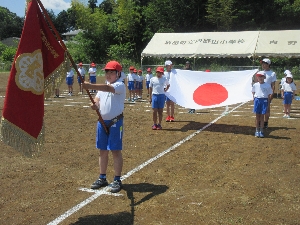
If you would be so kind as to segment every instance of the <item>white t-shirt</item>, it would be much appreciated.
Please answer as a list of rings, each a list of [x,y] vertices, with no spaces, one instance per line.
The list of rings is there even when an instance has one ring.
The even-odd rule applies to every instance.
[[[146,74],[145,78],[148,83],[153,76],[153,74],[151,72],[150,74]]]
[[[152,94],[163,94],[165,93],[164,88],[165,86],[169,85],[169,82],[165,76],[163,76],[160,78],[159,78],[155,76],[150,79],[150,82],[149,87],[153,88],[152,89]]]
[[[122,81],[121,78],[114,83],[110,85],[114,87],[115,93],[108,92],[98,91],[96,96],[100,99],[99,103],[100,107],[99,106],[99,111],[101,115],[104,120],[110,120],[114,118],[122,113],[124,109],[124,103],[126,96],[126,89],[125,85]]]
[[[80,68],[79,66],[78,70],[82,77],[83,76],[84,76],[86,72],[84,68]]]
[[[88,72],[90,76],[96,76],[96,70],[97,72],[96,68],[92,67],[88,69],[90,70]]]
[[[138,80],[139,82],[143,82],[144,78],[142,75],[138,75]]]
[[[72,68],[68,73],[67,71],[67,77],[73,77],[74,76],[74,72]]]
[[[296,87],[295,83],[294,82],[290,83],[290,84],[285,82],[282,86],[281,90],[284,90],[284,92],[292,92],[296,90],[297,90]]]
[[[276,77],[276,73],[271,70],[267,71],[265,69],[264,73],[265,71],[266,79],[265,77],[264,82],[269,83],[271,86],[271,83],[276,82],[277,78]]]
[[[136,79],[136,75],[133,73],[129,73],[127,76],[127,81],[135,81]]]
[[[169,81],[171,80],[169,79],[173,78],[171,77],[177,73],[176,70],[173,69],[169,72],[165,71],[164,74],[164,75],[168,80]]]
[[[273,91],[270,84],[265,82],[266,83],[261,84],[258,82],[256,82],[252,87],[252,92],[255,92],[254,97],[261,98],[268,98],[269,95],[273,94]]]

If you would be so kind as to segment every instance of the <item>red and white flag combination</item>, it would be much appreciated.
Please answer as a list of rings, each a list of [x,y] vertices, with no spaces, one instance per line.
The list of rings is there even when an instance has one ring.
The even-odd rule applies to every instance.
[[[253,75],[258,71],[256,70],[222,72],[206,72],[183,70],[175,69],[176,73],[170,78],[170,87],[166,94],[166,96],[179,105],[186,108],[198,109],[213,108],[235,104],[252,100],[251,84]]]
[[[66,68],[65,55],[65,51],[49,28],[45,19],[36,0],[30,0],[27,6],[27,12],[20,42],[12,66],[8,82],[1,121],[1,137],[2,141],[25,154],[30,156],[34,155],[43,148],[44,134],[44,127],[43,123],[44,111],[44,99],[46,96],[46,92],[51,94],[51,90],[53,90],[55,85],[58,85],[57,81],[62,80],[65,75]]]

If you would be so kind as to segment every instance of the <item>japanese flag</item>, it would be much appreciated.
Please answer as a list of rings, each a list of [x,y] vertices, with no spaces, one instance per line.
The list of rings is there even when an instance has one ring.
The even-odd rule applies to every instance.
[[[175,69],[170,78],[170,87],[166,94],[166,96],[179,105],[186,108],[199,109],[211,108],[230,105],[252,100],[252,77],[258,70],[235,71],[225,72],[206,72],[183,70]]]

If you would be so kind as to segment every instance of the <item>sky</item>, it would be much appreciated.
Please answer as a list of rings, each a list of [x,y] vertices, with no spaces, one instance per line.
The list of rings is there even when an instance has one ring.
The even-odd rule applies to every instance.
[[[26,0],[0,0],[0,6],[7,8],[12,12],[17,14],[17,16],[22,17],[26,16],[25,15],[25,4]],[[51,10],[52,9],[55,14],[56,15],[62,11],[63,10],[67,10],[70,6],[71,0],[41,0],[41,1],[43,5],[47,10]],[[98,4],[103,1],[98,1]],[[83,2],[87,2],[87,0],[85,1],[81,1]]]

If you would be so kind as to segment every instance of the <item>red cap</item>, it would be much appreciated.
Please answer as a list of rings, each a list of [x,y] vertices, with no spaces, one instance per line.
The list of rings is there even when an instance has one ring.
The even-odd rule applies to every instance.
[[[260,76],[264,76],[265,78],[265,74],[264,71],[260,71],[259,72],[258,71],[256,75],[257,77]]]
[[[135,68],[133,72],[136,73],[137,73],[137,70]]]
[[[130,66],[129,70],[133,70],[136,69],[132,66]]]
[[[206,70],[204,71],[206,72],[212,72],[208,69]]]
[[[95,63],[91,63],[92,68],[93,66],[97,66],[96,65]]]
[[[147,72],[151,72],[151,68],[149,68],[148,67]]]
[[[81,61],[78,65],[81,66],[83,65]]]
[[[164,68],[162,67],[157,67],[156,72],[159,72],[164,73]]]
[[[122,66],[116,61],[111,61],[107,63],[104,69],[107,70],[113,70],[120,71],[122,70]]]
[[[138,70],[138,72],[142,72],[142,70]]]

